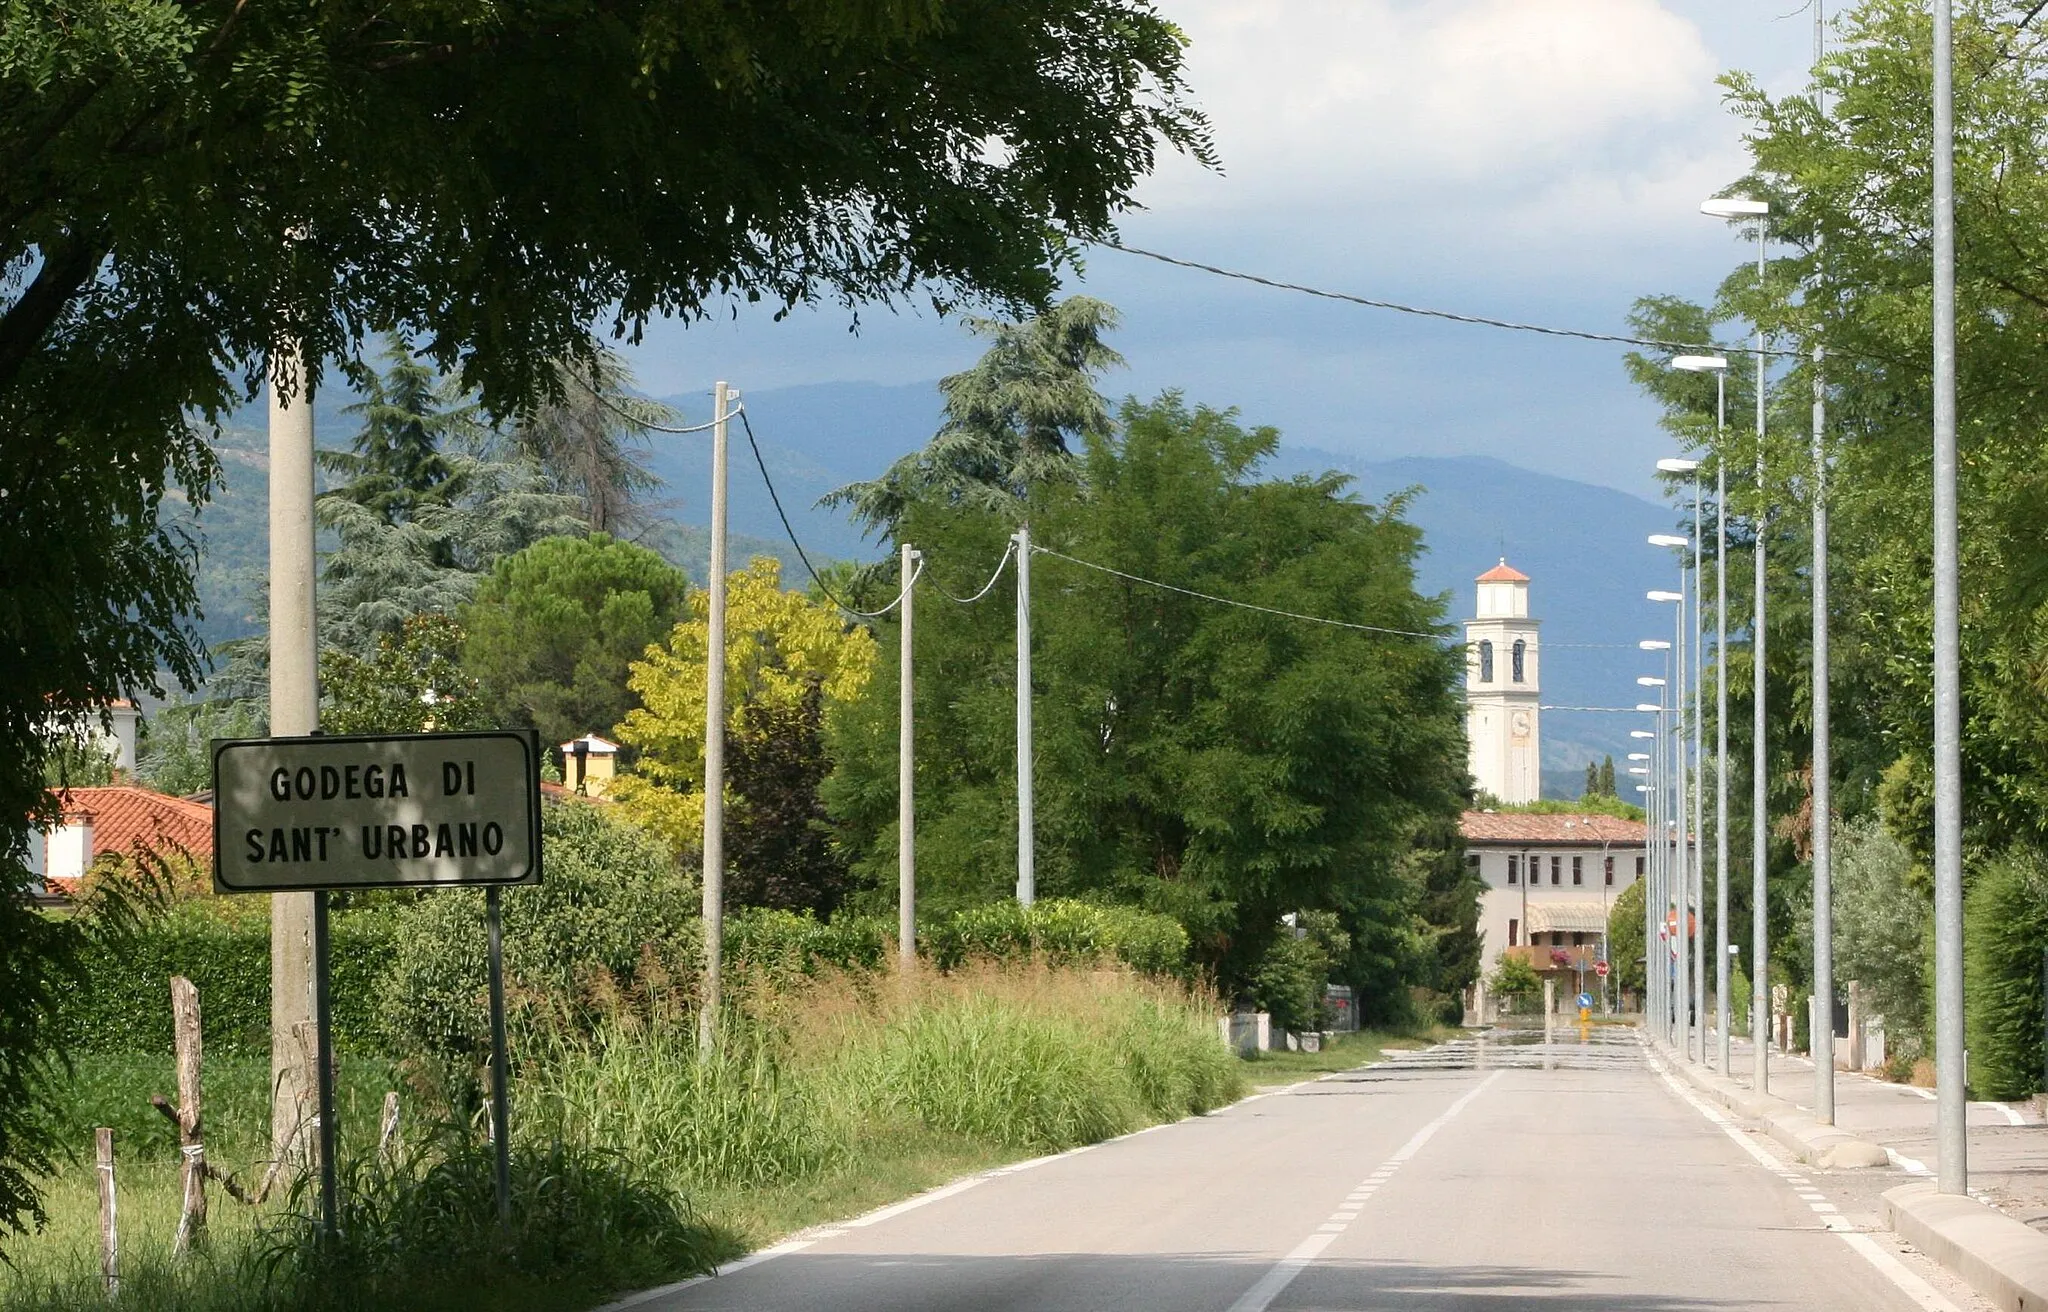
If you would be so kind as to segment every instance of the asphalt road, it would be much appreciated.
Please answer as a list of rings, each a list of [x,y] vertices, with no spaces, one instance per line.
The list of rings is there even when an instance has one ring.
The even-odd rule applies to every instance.
[[[1277,1310],[1630,1309],[1784,1308],[1867,1312],[1981,1308],[1959,1285],[1876,1229],[1868,1179],[1852,1194],[1792,1166],[1683,1096],[1650,1067],[1632,1031],[1563,1032],[1552,1046],[1471,1040],[1272,1093],[1213,1114],[968,1181],[856,1221],[811,1232],[765,1258],[636,1304],[636,1312],[925,1312],[1263,1312]]]

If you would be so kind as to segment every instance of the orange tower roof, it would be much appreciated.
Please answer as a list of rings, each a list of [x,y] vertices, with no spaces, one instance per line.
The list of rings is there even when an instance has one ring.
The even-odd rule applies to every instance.
[[[1530,582],[1529,577],[1508,565],[1503,556],[1497,566],[1478,576],[1476,581],[1482,583],[1507,582]]]

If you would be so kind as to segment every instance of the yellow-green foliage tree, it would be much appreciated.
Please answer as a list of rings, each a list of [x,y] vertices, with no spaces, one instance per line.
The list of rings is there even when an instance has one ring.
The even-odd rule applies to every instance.
[[[781,588],[779,562],[761,556],[728,578],[726,676],[728,762],[727,799],[733,899],[738,902],[828,910],[843,890],[844,866],[830,850],[817,788],[829,767],[824,754],[824,722],[866,690],[875,664],[876,641],[866,628],[846,625],[834,608]],[[709,591],[692,590],[688,617],[630,667],[628,684],[641,703],[617,726],[616,737],[637,754],[633,764],[616,791],[627,813],[683,851],[700,846],[704,805],[704,750]]]

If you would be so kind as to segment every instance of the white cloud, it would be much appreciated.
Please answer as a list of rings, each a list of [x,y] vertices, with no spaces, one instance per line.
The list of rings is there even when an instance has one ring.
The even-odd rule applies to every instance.
[[[1668,134],[1713,116],[1717,63],[1695,25],[1651,0],[1182,0],[1167,11],[1190,35],[1189,75],[1196,97],[1213,119],[1227,177],[1218,180],[1184,164],[1168,166],[1145,195],[1162,212],[1190,204],[1238,206],[1275,199],[1295,203],[1390,195],[1397,189],[1496,191],[1543,184],[1561,170],[1638,167],[1685,145]]]

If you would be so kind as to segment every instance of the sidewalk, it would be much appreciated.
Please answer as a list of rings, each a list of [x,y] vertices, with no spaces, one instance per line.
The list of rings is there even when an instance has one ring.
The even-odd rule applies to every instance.
[[[2048,1127],[2026,1106],[1972,1101],[1968,1113],[1968,1170],[1970,1191],[2016,1219],[2048,1234]],[[1919,1176],[1930,1175],[1935,1166],[1934,1090],[1885,1082],[1864,1074],[1838,1071],[1835,1079],[1836,1127],[1885,1148],[1894,1166]],[[1791,1102],[1811,1115],[1815,1078],[1813,1062],[1806,1058],[1772,1052],[1768,1093]],[[1733,1040],[1733,1081],[1746,1089],[1751,1085],[1751,1054],[1747,1039]]]

